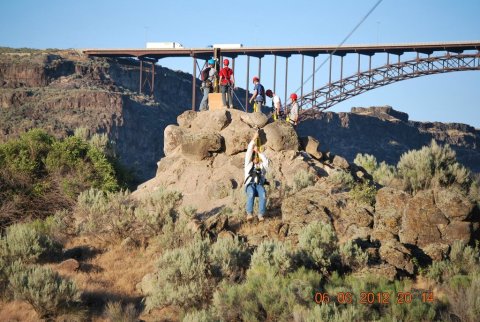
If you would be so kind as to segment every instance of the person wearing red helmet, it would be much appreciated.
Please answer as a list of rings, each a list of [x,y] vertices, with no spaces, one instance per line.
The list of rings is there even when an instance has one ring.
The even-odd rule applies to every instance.
[[[255,100],[254,108],[254,112],[261,112],[261,109],[264,104],[266,100],[264,87],[260,84],[260,80],[259,77],[255,76],[254,78],[253,76],[253,83],[255,84],[254,88],[254,92],[252,96],[249,101],[251,105]]]
[[[298,123],[299,107],[297,101],[298,97],[296,93],[292,93],[290,96],[291,102],[292,100],[291,104],[289,116],[288,118],[290,123],[291,123],[296,126]]]
[[[222,101],[224,106],[228,107],[233,108],[233,103],[231,91],[234,87],[234,79],[233,70],[227,66],[229,65],[229,59],[223,59],[223,63],[225,67],[220,70],[219,75],[219,79],[220,87],[222,95]]]
[[[280,97],[274,93],[273,92],[272,90],[268,89],[266,92],[266,96],[272,98],[272,112],[274,113],[273,117],[275,121],[276,120],[281,117],[282,117],[284,112],[282,107]]]

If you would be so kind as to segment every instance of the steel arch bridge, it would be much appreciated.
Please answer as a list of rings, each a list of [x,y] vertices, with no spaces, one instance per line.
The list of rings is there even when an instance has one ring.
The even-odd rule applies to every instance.
[[[227,57],[232,58],[232,67],[235,71],[235,59],[240,56],[247,57],[247,62],[245,68],[247,76],[245,83],[245,109],[248,110],[250,58],[256,58],[258,64],[257,75],[261,78],[262,68],[262,58],[266,56],[274,56],[273,75],[273,91],[275,91],[277,76],[277,58],[285,58],[284,97],[283,104],[287,103],[289,72],[289,58],[293,56],[301,56],[301,82],[299,101],[302,108],[311,108],[321,110],[327,109],[338,103],[370,90],[396,82],[421,76],[458,71],[480,70],[480,41],[461,41],[457,42],[445,42],[423,43],[347,45],[337,46],[266,47],[247,47],[223,48],[219,47],[211,48],[184,48],[146,49],[88,49],[83,51],[86,55],[101,57],[127,57],[139,59],[139,93],[146,92],[148,86],[151,95],[153,95],[155,83],[155,65],[159,59],[170,57],[193,57],[192,88],[192,110],[195,110],[197,83],[197,76],[201,70],[197,60],[206,60],[212,57],[220,58],[214,68],[222,68],[222,58]],[[328,80],[327,84],[320,88],[315,88],[316,58],[327,56],[329,61]],[[311,57],[313,67],[311,76],[312,82],[311,92],[305,94],[304,87],[304,65],[305,57]],[[344,58],[347,54],[350,58],[353,54],[358,56],[357,72],[347,77],[343,78],[344,66]],[[340,72],[340,79],[332,82],[332,63],[333,57],[340,57],[341,61],[339,71],[336,63],[335,72]],[[386,54],[386,61],[381,63],[381,67],[372,68],[372,56],[378,54]],[[361,71],[360,57],[369,57],[368,71]],[[401,57],[406,53],[416,54],[416,59],[401,61]],[[150,78],[142,76],[150,64],[151,68]],[[389,61],[392,55],[398,57],[396,62]]]
[[[459,71],[467,71],[480,70],[480,52],[473,54],[448,54],[432,57],[421,58],[417,55],[416,59],[399,62],[393,64],[388,62],[383,66],[365,71],[359,72],[348,77],[329,83],[315,91],[302,96],[299,100],[299,105],[304,108],[312,108],[320,110],[328,109],[336,104],[370,90],[400,81],[427,75]]]

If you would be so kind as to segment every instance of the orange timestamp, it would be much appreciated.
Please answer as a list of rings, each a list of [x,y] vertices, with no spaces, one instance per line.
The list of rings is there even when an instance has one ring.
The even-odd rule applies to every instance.
[[[414,292],[397,292],[393,293],[387,292],[367,292],[361,291],[358,295],[351,292],[340,292],[331,295],[326,292],[316,292],[314,298],[315,303],[320,304],[327,304],[331,302],[342,304],[351,304],[354,302],[367,305],[378,304],[384,304],[386,305],[394,303],[399,304],[410,304],[415,298],[419,298],[424,303],[434,302],[435,299],[433,291],[424,291],[420,293]]]

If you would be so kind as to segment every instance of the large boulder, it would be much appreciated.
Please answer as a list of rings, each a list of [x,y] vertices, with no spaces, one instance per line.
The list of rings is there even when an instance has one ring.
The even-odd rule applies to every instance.
[[[447,189],[440,189],[435,191],[435,201],[437,206],[449,219],[461,221],[466,220],[473,211],[475,207],[475,203],[471,201],[465,193],[457,188],[451,187]]]
[[[443,260],[448,257],[447,256],[450,249],[450,245],[445,243],[433,243],[435,244],[430,244],[426,246],[422,249],[425,254],[431,259],[435,261],[439,261]]]
[[[332,162],[334,166],[341,169],[346,170],[350,169],[350,165],[346,159],[340,156],[336,155],[335,155]]]
[[[197,117],[197,112],[190,110],[188,110],[184,112],[177,117],[177,122],[181,128],[190,128],[193,120]]]
[[[379,252],[381,259],[388,263],[388,264],[392,265],[398,269],[405,271],[411,274],[415,273],[414,272],[414,265],[413,265],[411,252],[403,245],[399,242],[394,240],[389,240],[381,245]]]
[[[230,156],[247,150],[248,144],[253,136],[254,130],[245,123],[241,122],[236,122],[231,124],[220,132],[224,138],[225,146],[225,153]]]
[[[399,232],[400,241],[405,244],[417,245],[418,247],[422,248],[432,243],[440,242],[442,236],[439,229],[439,225],[446,225],[450,222],[435,204],[433,191],[431,190],[419,191],[408,203],[402,221],[401,229]]]
[[[391,281],[395,280],[395,278],[397,275],[397,270],[393,265],[389,264],[382,264],[378,265],[372,266],[367,266],[357,273],[353,274],[358,276],[363,277],[366,275],[377,276],[382,276],[386,278]]]
[[[268,117],[264,114],[260,112],[255,112],[253,113],[245,113],[240,116],[241,120],[245,123],[252,127],[257,128],[262,128],[266,125],[268,121]]]
[[[164,133],[164,152],[165,156],[167,156],[171,154],[175,149],[183,143],[183,140],[184,132],[179,126],[173,125],[169,125],[165,128]]]
[[[222,136],[217,133],[207,132],[202,133],[185,135],[183,138],[183,142],[181,145],[181,151],[183,155],[192,160],[202,160],[210,156],[210,152],[214,152],[219,151],[222,147]]]
[[[197,112],[197,116],[191,121],[191,129],[195,131],[220,131],[229,125],[231,118],[230,113],[226,110],[214,110],[206,112],[198,113]]]
[[[332,224],[332,217],[333,213],[338,214],[338,210],[332,198],[315,188],[308,188],[299,193],[295,194],[283,200],[281,206],[282,222],[289,225],[289,235],[298,235],[306,225],[314,221],[320,221],[324,223]]]
[[[297,134],[293,127],[289,123],[279,121],[268,124],[263,128],[266,138],[265,147],[269,148],[275,151],[289,150],[298,151],[299,149],[299,143]]]
[[[461,241],[466,244],[466,243],[470,242],[471,236],[473,230],[472,223],[469,222],[453,221],[448,224],[449,225],[439,227],[442,234],[442,240],[451,246],[455,241]]]
[[[364,207],[360,207],[354,204],[349,203],[347,207],[341,209],[339,218],[334,221],[334,226],[340,241],[353,240],[357,239],[364,240],[369,240],[372,232],[373,220],[373,214],[372,216],[373,209],[368,209]]]
[[[318,140],[311,136],[306,136],[308,137],[300,137],[300,140],[299,138],[301,149],[303,150],[313,157],[317,159],[321,159],[322,158],[322,154],[319,150],[319,144],[320,144]]]
[[[377,190],[376,198],[374,220],[374,229],[387,231],[394,235],[398,235],[402,220],[402,217],[408,202],[411,197],[406,193],[402,191],[386,187]]]

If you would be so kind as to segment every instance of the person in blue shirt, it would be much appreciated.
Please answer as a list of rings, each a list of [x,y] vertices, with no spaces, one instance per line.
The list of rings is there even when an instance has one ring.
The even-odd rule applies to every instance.
[[[262,107],[265,103],[266,99],[265,95],[265,91],[264,86],[260,84],[260,80],[257,76],[253,77],[254,88],[254,92],[252,96],[249,100],[250,104],[254,104],[254,112],[261,112]]]

